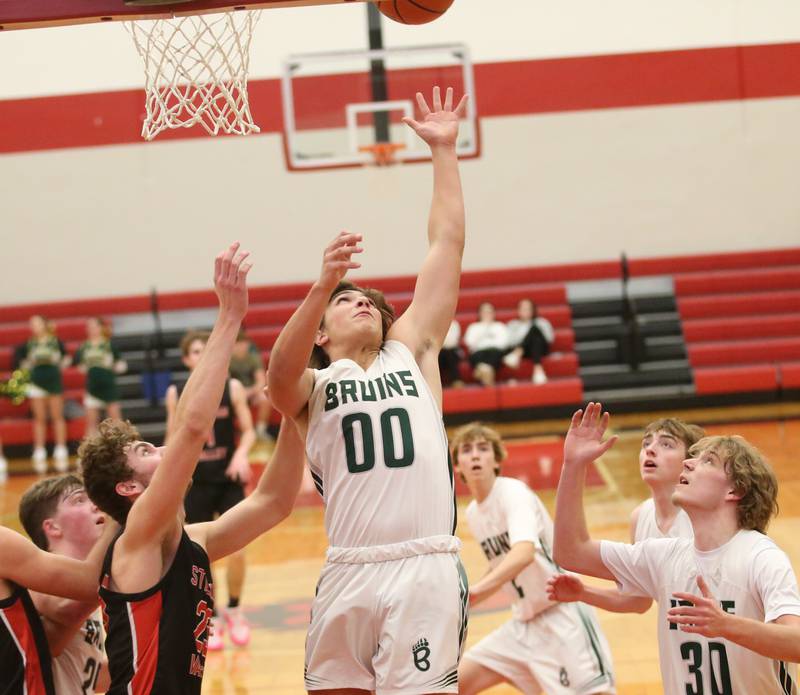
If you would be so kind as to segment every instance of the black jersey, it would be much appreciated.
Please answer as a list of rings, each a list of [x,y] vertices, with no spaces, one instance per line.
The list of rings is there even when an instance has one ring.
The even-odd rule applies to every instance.
[[[109,590],[111,565],[116,539],[109,548],[105,558],[100,593],[106,631],[106,645],[111,683],[106,695],[200,695],[207,647],[209,622],[213,611],[213,596],[210,564],[206,551],[183,532],[173,562],[164,577],[152,588],[135,594],[125,594]]]
[[[0,601],[0,695],[55,695],[52,676],[50,654],[41,620],[26,589],[12,584],[13,591],[12,595]]]
[[[193,480],[199,482],[224,483],[230,482],[225,473],[235,448],[234,431],[234,415],[230,395],[230,380],[227,380],[212,430],[206,441],[197,466],[193,475]],[[184,388],[178,387],[179,396]]]

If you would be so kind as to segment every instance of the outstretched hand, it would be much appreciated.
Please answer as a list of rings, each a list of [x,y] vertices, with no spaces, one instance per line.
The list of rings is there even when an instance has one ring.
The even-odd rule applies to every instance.
[[[579,410],[574,414],[564,444],[564,465],[587,465],[606,453],[616,442],[619,437],[613,436],[603,442],[603,438],[609,422],[609,412],[602,413],[602,404],[589,402],[585,411]]]
[[[357,245],[364,238],[359,234],[342,231],[326,248],[324,252],[323,261],[320,275],[319,284],[323,289],[333,291],[338,283],[344,278],[348,270],[360,268],[360,264],[352,260],[353,254],[364,252],[363,248]]]
[[[566,574],[557,574],[548,579],[546,587],[547,596],[550,601],[565,602],[573,602],[581,600],[584,589],[584,585],[580,578],[574,575]]]
[[[703,577],[698,575],[696,580],[702,596],[680,592],[676,592],[672,595],[680,601],[690,602],[694,605],[678,605],[668,610],[667,617],[669,622],[677,624],[683,632],[699,634],[708,637],[719,637],[724,635],[725,624],[732,617],[722,609],[710,590]]]
[[[220,313],[226,313],[240,320],[246,316],[248,305],[247,275],[253,264],[246,260],[250,253],[246,251],[240,251],[240,242],[235,242],[225,251],[220,253],[215,260],[214,288],[220,304]]]
[[[457,140],[459,120],[465,113],[468,99],[468,95],[463,95],[457,106],[453,110],[453,89],[447,87],[444,104],[442,104],[440,89],[437,85],[433,90],[433,107],[432,111],[421,92],[417,92],[416,97],[422,120],[418,121],[409,117],[403,117],[403,122],[410,126],[430,147],[447,146],[455,147]]]

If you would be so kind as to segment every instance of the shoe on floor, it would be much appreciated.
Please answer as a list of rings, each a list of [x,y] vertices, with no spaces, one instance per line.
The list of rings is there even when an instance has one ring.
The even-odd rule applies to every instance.
[[[231,641],[237,646],[242,647],[250,643],[251,635],[251,629],[249,624],[240,607],[228,609],[225,614],[225,618]]]
[[[47,463],[47,450],[43,447],[37,447],[33,449],[32,460],[32,465],[35,473],[41,475],[45,474],[48,468]]]
[[[224,647],[224,641],[225,621],[218,616],[211,617],[209,624],[209,636],[207,644],[208,651],[221,651]]]
[[[67,448],[63,445],[59,445],[54,448],[53,456],[54,462],[54,466],[57,472],[64,473],[68,471],[69,467],[69,457]]]

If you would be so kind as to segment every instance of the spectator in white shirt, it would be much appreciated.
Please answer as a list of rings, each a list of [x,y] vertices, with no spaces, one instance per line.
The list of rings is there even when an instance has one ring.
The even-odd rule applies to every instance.
[[[469,325],[464,336],[464,342],[470,353],[469,357],[475,379],[486,386],[494,385],[496,372],[508,347],[508,330],[505,324],[496,320],[494,305],[489,302],[482,302],[478,309],[478,321]]]
[[[542,358],[548,354],[555,337],[554,329],[548,320],[538,315],[538,310],[534,302],[529,299],[522,299],[517,306],[518,318],[512,320],[507,324],[508,334],[508,344],[510,349],[503,359],[504,363],[511,368],[517,368],[523,356],[534,363],[532,378],[534,384],[542,384],[547,382],[547,377],[541,363]]]
[[[441,380],[443,385],[448,386],[459,387],[463,386],[459,371],[459,366],[463,353],[460,347],[461,331],[460,325],[458,321],[453,319],[439,353],[438,360]]]

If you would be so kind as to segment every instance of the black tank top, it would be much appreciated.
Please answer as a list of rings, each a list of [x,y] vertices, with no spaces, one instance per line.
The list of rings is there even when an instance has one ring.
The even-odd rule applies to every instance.
[[[193,475],[193,482],[228,483],[229,479],[225,476],[225,472],[235,449],[234,432],[234,415],[230,397],[230,379],[226,384],[214,424],[213,429],[206,441],[197,466]],[[183,387],[178,387],[179,397],[183,390]]]
[[[0,601],[0,695],[55,695],[51,667],[51,658],[41,620],[26,589],[12,584],[13,593],[7,598]]]
[[[206,551],[183,532],[172,564],[162,579],[150,589],[136,594],[124,594],[109,590],[111,565],[116,538],[107,551],[103,567],[103,577],[99,591],[107,636],[106,645],[111,683],[106,695],[200,695],[207,647],[208,629],[213,609],[213,597],[210,565]]]

